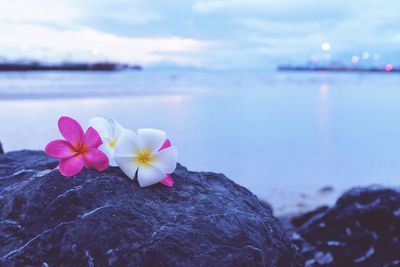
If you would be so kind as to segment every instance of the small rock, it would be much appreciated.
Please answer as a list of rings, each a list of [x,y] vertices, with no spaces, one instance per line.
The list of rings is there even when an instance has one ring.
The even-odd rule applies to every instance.
[[[291,219],[291,223],[296,227],[300,227],[301,226],[305,223],[309,221],[310,219],[318,214],[325,212],[327,209],[328,211],[328,206],[322,206],[314,210],[303,214],[299,216],[296,216]]]
[[[0,143],[0,154],[3,154],[4,152],[4,150],[3,150],[1,142]]]
[[[392,264],[400,261],[400,219],[398,215],[400,204],[400,190],[373,186],[364,188],[355,188],[342,195],[333,208],[322,207],[314,211],[292,219],[292,224],[297,227],[296,231],[304,241],[295,243],[302,246],[301,250],[307,266],[397,266]]]
[[[329,193],[330,193],[334,191],[334,188],[331,186],[325,186],[319,189],[319,193],[324,193],[322,194]]]

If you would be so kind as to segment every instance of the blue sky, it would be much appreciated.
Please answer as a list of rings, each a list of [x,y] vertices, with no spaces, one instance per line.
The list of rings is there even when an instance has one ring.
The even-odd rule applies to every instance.
[[[117,0],[110,1],[98,0],[79,1],[75,0],[20,0],[2,1],[0,3],[0,56],[3,60],[26,59],[25,58],[49,61],[97,61],[108,60],[141,64],[146,66],[171,65],[219,68],[268,68],[280,63],[303,63],[313,58],[319,60],[337,60],[349,64],[353,55],[360,59],[358,63],[393,64],[400,64],[400,1],[394,0],[335,1],[303,0],[296,1],[280,0]],[[330,51],[322,51],[320,45],[327,41],[331,46]]]

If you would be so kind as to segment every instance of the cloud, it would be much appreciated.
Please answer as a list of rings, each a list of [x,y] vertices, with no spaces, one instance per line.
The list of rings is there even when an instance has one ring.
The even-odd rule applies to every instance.
[[[47,61],[100,61],[105,60],[146,65],[156,64],[162,62],[170,62],[180,65],[203,65],[201,58],[196,55],[213,44],[193,38],[183,37],[178,35],[158,36],[127,36],[118,33],[121,26],[130,27],[140,27],[152,21],[160,20],[162,16],[149,8],[149,4],[144,1],[115,0],[111,2],[98,0],[94,1],[62,0],[57,1],[47,0],[17,0],[13,1],[0,1],[0,57],[11,59],[31,59]],[[107,30],[102,30],[98,28],[107,28]]]
[[[109,33],[102,32],[91,28],[83,27],[76,30],[59,30],[40,25],[30,24],[1,26],[0,31],[0,47],[2,51],[15,48],[25,51],[28,55],[37,59],[54,59],[85,60],[90,61],[109,60],[130,63],[137,63],[147,65],[169,60],[178,64],[193,63],[201,64],[201,60],[195,61],[193,57],[187,56],[193,53],[199,52],[212,45],[203,41],[189,38],[175,37],[154,37],[138,38],[124,37]],[[179,53],[185,53],[181,57]]]
[[[72,0],[74,4],[80,8],[84,13],[85,21],[96,21],[105,20],[109,22],[133,25],[142,25],[152,21],[160,20],[163,16],[150,4],[146,3],[146,1],[130,0],[115,0],[111,1],[93,0],[87,0],[83,1],[77,0]]]
[[[201,0],[193,4],[193,10],[199,13],[204,13],[204,14],[216,12],[235,11],[241,12],[251,10],[258,13],[260,11],[266,12],[277,11],[287,11],[292,9],[296,10],[304,8],[306,6],[311,6],[320,3],[318,0],[287,1],[279,0]]]
[[[47,0],[15,0],[11,1],[0,1],[0,21],[28,22],[44,22],[63,23],[71,21],[76,19],[82,16],[82,9],[66,1],[61,0],[57,1]]]
[[[238,19],[234,19],[233,22],[245,27],[249,28],[250,30],[272,35],[292,36],[293,35],[303,35],[306,33],[314,32],[322,29],[324,22],[308,21],[301,23],[301,27],[294,27],[293,22],[268,20],[269,19],[251,18],[240,18]]]
[[[323,18],[318,17],[325,10],[318,5],[309,8],[305,6],[297,10],[298,14],[305,12],[312,12],[308,19],[297,14],[294,20],[288,12],[277,12],[278,16],[254,16],[236,17],[231,21],[237,25],[236,30],[242,34],[242,43],[237,46],[245,46],[253,49],[254,53],[268,58],[276,63],[282,62],[305,62],[313,56],[323,57],[328,55],[320,50],[321,43],[328,41],[333,45],[330,54],[332,59],[348,62],[353,54],[359,55],[365,51],[381,54],[381,64],[392,60],[395,55],[399,53],[400,45],[396,25],[400,25],[400,13],[392,11],[400,8],[400,2],[388,1],[377,3],[371,1],[355,4],[351,1],[346,5],[340,0],[334,5],[330,2],[328,6],[331,10],[331,15]],[[319,15],[311,15],[315,13]]]
[[[57,0],[14,0],[12,1],[0,1],[0,47],[2,55],[8,58],[31,58],[47,60],[111,60],[144,64],[155,64],[169,62],[185,65],[199,65],[236,67],[257,66],[262,67],[275,65],[283,61],[288,62],[292,61],[305,62],[312,56],[319,55],[321,42],[329,41],[332,45],[331,56],[341,60],[347,60],[350,56],[367,50],[372,53],[381,53],[381,59],[399,57],[400,37],[398,27],[400,23],[400,1],[394,0],[366,1],[330,0],[325,1],[315,0],[172,0],[167,1],[161,0],[150,1],[142,0]]]
[[[161,19],[161,16],[158,14],[150,12],[140,11],[131,12],[128,14],[124,12],[113,11],[111,12],[106,12],[106,13],[102,15],[102,18],[108,19],[112,21],[118,21],[118,22],[130,25],[142,25],[152,21],[156,21]]]
[[[265,8],[265,7],[274,3],[274,1],[268,0],[207,0],[203,1],[199,1],[195,3],[194,2],[193,8],[196,12],[203,13],[209,13],[219,11],[226,9],[249,8],[258,8],[260,7]]]
[[[143,24],[152,21],[160,19],[160,14],[149,9],[144,2],[138,1],[127,1],[123,0],[105,1],[97,0],[99,1],[88,0],[84,1],[72,0],[59,0],[55,1],[51,0],[14,0],[12,1],[0,1],[0,20],[5,21],[24,22],[22,23],[33,22],[48,22],[62,24],[70,24],[93,19],[97,20],[102,19],[107,19],[133,25]]]

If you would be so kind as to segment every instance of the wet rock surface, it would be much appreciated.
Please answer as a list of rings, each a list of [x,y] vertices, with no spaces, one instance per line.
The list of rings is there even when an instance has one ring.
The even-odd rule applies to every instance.
[[[306,214],[292,218],[290,227],[286,227],[292,240],[299,248],[306,262],[305,266],[400,266],[400,190],[389,188],[376,187],[356,188],[350,190],[340,197],[333,208],[322,207]]]
[[[283,232],[279,223],[272,215],[271,209],[259,201],[252,193],[220,174],[199,172],[191,172],[179,165],[173,176],[176,185],[172,188],[168,188],[158,185],[147,188],[140,188],[137,183],[129,180],[116,168],[110,168],[104,173],[87,170],[72,178],[64,178],[54,169],[57,165],[56,161],[45,156],[43,152],[19,151],[0,155],[0,266],[301,266],[302,262]]]

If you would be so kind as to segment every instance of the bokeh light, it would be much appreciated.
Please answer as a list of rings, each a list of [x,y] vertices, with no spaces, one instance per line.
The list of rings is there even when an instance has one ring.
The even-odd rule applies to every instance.
[[[393,66],[391,64],[387,64],[385,67],[385,69],[387,72],[391,72],[393,70]]]
[[[351,57],[351,61],[354,63],[358,63],[359,59],[360,58],[356,55],[354,55]]]
[[[370,55],[368,52],[364,52],[362,55],[362,58],[365,60],[369,59]]]
[[[324,51],[330,51],[331,49],[331,44],[329,42],[325,42],[321,44],[321,49]]]

